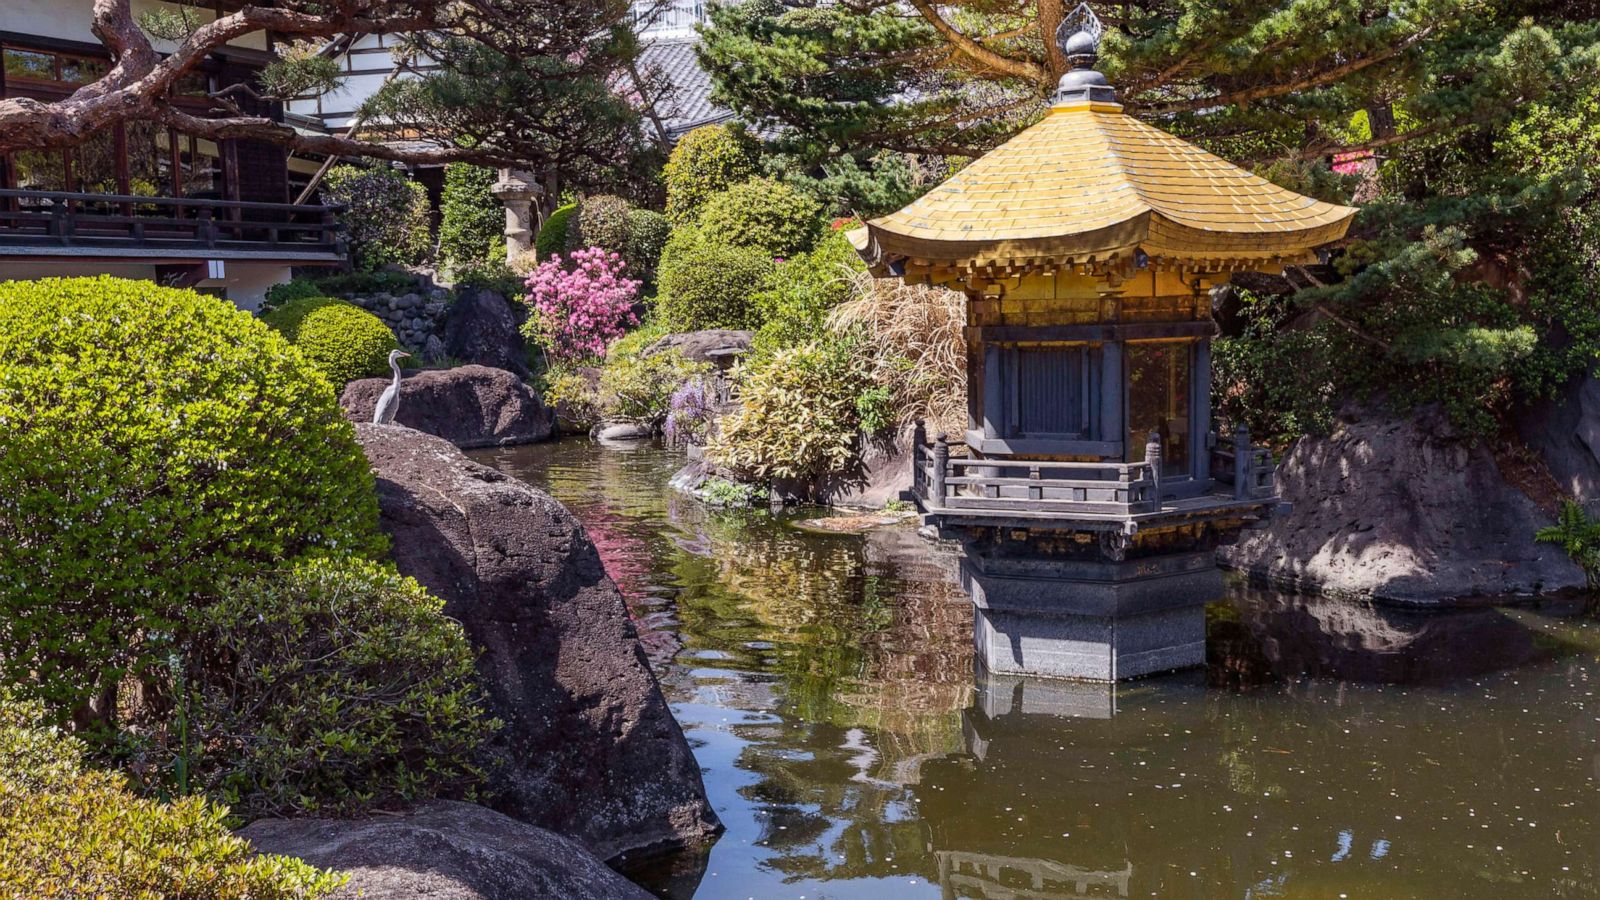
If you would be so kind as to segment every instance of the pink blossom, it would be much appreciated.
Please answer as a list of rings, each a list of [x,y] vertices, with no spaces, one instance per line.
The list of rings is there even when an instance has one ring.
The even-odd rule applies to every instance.
[[[632,309],[641,282],[622,276],[625,265],[618,254],[598,247],[575,250],[566,261],[558,253],[538,266],[526,281],[529,292],[527,300],[532,312],[531,325],[554,359],[570,362],[603,355],[608,345],[638,321]]]

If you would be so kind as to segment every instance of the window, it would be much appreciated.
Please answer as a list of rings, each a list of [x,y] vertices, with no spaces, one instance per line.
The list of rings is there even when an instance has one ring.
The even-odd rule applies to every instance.
[[[55,54],[8,48],[3,51],[4,72],[7,80],[16,78],[46,81],[56,80]]]
[[[1014,432],[1017,437],[1037,436],[1082,438],[1088,430],[1086,353],[1083,347],[1063,348],[1021,348],[1015,351],[1017,400]]]
[[[1154,342],[1129,342],[1125,347],[1128,432],[1125,457],[1131,462],[1145,461],[1145,445],[1151,431],[1160,434],[1163,449],[1163,475],[1176,476],[1188,474],[1192,452],[1190,430],[1191,416],[1193,343],[1176,341]]]

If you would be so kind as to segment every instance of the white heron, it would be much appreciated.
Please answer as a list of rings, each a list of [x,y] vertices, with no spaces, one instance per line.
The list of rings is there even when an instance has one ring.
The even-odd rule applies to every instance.
[[[388,425],[393,423],[399,408],[402,377],[399,362],[403,358],[409,358],[410,354],[397,349],[389,353],[389,364],[393,372],[393,382],[380,396],[373,415],[373,423],[379,425]]]

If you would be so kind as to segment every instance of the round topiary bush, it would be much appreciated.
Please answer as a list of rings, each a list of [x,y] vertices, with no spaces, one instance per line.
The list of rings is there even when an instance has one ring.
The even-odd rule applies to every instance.
[[[306,317],[317,310],[334,305],[348,305],[343,301],[318,294],[310,294],[293,297],[275,308],[262,312],[261,319],[291,342],[295,341],[301,326]]]
[[[707,237],[696,228],[675,230],[664,251],[658,274],[659,291],[657,313],[663,324],[675,331],[688,331],[715,328],[756,328],[760,326],[753,298],[768,282],[776,268],[772,257],[764,251],[730,245]]]
[[[442,614],[443,604],[413,580],[372,561],[323,559],[231,583],[223,598],[206,610],[191,643],[189,742],[199,750],[189,770],[190,784],[247,818],[271,815],[350,813],[438,796],[460,796],[483,779],[475,760],[478,749],[498,728],[485,712],[475,679],[474,654],[460,625]]]
[[[373,476],[326,378],[270,328],[223,300],[143,282],[102,277],[0,283],[0,648],[0,676],[48,704],[55,717],[76,714],[82,723],[115,721],[117,689],[128,673],[165,658],[171,640],[226,579],[312,552],[377,556],[383,552]]]
[[[354,379],[383,374],[388,371],[387,355],[399,346],[391,330],[373,314],[347,303],[332,303],[313,310],[304,317],[295,333],[295,347],[339,389]]]
[[[568,250],[597,247],[622,255],[627,249],[630,205],[625,199],[611,195],[596,195],[585,199],[580,203],[576,217],[569,225]]]
[[[547,218],[535,238],[534,248],[539,259],[545,259],[552,255],[565,252],[567,248],[570,223],[578,208],[575,203],[557,208]]]
[[[822,231],[821,205],[810,196],[784,183],[769,179],[755,179],[733,187],[708,199],[701,210],[697,225],[704,233],[721,236],[727,242],[756,249],[774,257],[791,257],[810,250]]]
[[[686,225],[694,220],[702,203],[711,196],[754,177],[758,171],[758,160],[754,142],[737,126],[709,125],[692,130],[681,138],[675,146],[663,171],[667,194],[666,215],[674,226]]]
[[[628,216],[628,235],[626,248],[622,254],[633,274],[648,278],[656,274],[664,247],[671,233],[671,225],[663,214],[648,209],[632,209]]]

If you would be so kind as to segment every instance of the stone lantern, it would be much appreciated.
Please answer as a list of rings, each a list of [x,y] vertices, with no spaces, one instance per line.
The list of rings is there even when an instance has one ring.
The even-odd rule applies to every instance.
[[[504,204],[506,213],[505,237],[508,261],[531,250],[539,225],[537,212],[538,204],[545,192],[532,174],[524,170],[501,168],[497,180],[490,192]]]
[[[1315,261],[1315,249],[1343,238],[1356,211],[1291,192],[1124,113],[1104,75],[1093,69],[1102,26],[1085,4],[1065,20],[1057,37],[1070,64],[1048,116],[902,210],[869,222],[850,236],[876,275],[959,289],[967,295],[968,417],[966,432],[921,444],[915,457],[915,494],[927,520],[964,544],[963,579],[976,605],[975,638],[980,660],[993,672],[1114,680],[1204,663],[1204,604],[1221,596],[1221,576],[1211,557],[1217,543],[1273,510],[1271,459],[1241,432],[1219,440],[1210,416],[1212,316],[1209,290],[1241,271],[1281,272],[1286,265]]]

